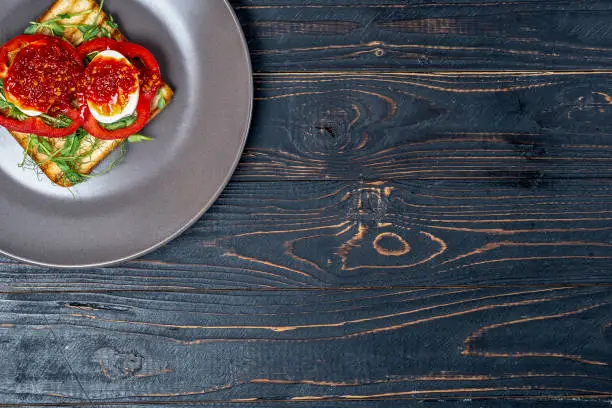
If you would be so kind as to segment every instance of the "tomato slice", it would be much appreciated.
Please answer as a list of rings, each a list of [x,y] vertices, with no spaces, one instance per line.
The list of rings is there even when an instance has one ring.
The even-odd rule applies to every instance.
[[[36,35],[21,35],[16,37],[4,44],[0,50],[0,77],[4,79],[7,77],[9,68],[12,62],[12,58],[22,49],[34,42],[45,39],[46,35],[38,34]]]
[[[55,138],[64,137],[74,133],[83,123],[83,119],[77,107],[65,102],[59,102],[49,108],[45,115],[47,122],[41,117],[28,117],[22,121],[6,116],[0,111],[0,124],[10,130],[25,133],[31,133],[39,136]],[[79,74],[84,68],[81,60],[75,48],[67,41],[55,37],[39,34],[34,35],[21,35],[9,41],[0,48],[0,78],[5,79],[9,77],[11,67],[14,61],[21,51],[31,45],[35,45],[41,49],[46,45],[59,47],[62,57],[74,62]],[[47,119],[58,119],[60,114],[71,120],[70,125],[63,127],[53,127]],[[27,81],[21,88],[28,89]]]
[[[91,53],[112,50],[120,53],[127,58],[139,70],[140,90],[140,97],[136,112],[137,118],[134,124],[125,128],[110,131],[102,127],[91,113],[86,103],[84,108],[85,114],[84,129],[98,139],[108,140],[125,139],[140,132],[144,128],[151,116],[151,104],[162,84],[160,68],[158,63],[154,57],[145,47],[129,42],[121,42],[106,38],[98,38],[85,43],[78,47],[77,51],[81,59],[85,60]]]
[[[62,114],[71,120],[72,122],[68,127],[58,128],[50,126],[40,117],[34,117],[21,121],[0,114],[0,125],[12,131],[34,134],[38,136],[53,138],[58,138],[65,137],[74,133],[83,125],[83,120],[79,111],[67,106],[56,106],[51,109],[58,114]]]
[[[134,124],[125,128],[115,130],[111,131],[103,128],[93,115],[90,114],[88,107],[83,126],[86,131],[98,139],[107,140],[127,139],[127,138],[140,132],[146,125],[150,117],[152,97],[145,95],[141,95],[136,112],[137,118]]]
[[[68,41],[59,38],[41,34],[27,35],[19,35],[3,45],[0,49],[0,78],[6,78],[9,68],[12,63],[12,60],[16,54],[24,48],[33,43],[42,42],[57,44],[76,60],[81,60],[77,51]]]

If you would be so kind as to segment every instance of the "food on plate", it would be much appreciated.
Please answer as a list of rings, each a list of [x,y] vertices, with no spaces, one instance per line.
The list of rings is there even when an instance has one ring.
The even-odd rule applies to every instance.
[[[140,134],[148,122],[160,113],[172,99],[173,91],[163,80],[158,63],[153,55],[143,46],[129,42],[121,33],[113,18],[103,11],[103,0],[100,5],[93,0],[57,0],[39,20],[30,23],[24,34],[13,38],[0,48],[0,125],[8,129],[25,151],[24,163],[28,162],[45,173],[52,182],[64,187],[70,187],[88,179],[95,168],[115,149],[125,149],[126,142],[137,142],[151,139]]]

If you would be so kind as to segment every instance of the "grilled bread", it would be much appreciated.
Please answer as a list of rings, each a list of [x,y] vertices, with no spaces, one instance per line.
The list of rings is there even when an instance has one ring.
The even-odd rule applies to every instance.
[[[98,25],[107,29],[113,39],[124,42],[126,39],[119,30],[108,24],[110,18],[103,11],[98,15],[99,5],[95,0],[57,0],[51,6],[40,18],[37,22],[43,22],[57,17],[63,14],[76,14],[86,11],[93,11],[86,14],[68,19],[59,21],[60,24],[95,24],[98,17]],[[89,175],[111,152],[122,144],[123,140],[106,141],[97,139],[88,134],[81,144],[81,150],[76,155],[86,154],[86,157],[77,164],[78,168],[72,169],[77,173],[83,175]],[[31,135],[17,132],[10,132],[24,149],[30,157],[41,169],[48,178],[56,184],[63,187],[70,187],[74,184],[66,175],[63,170],[46,155],[40,152],[30,141]],[[173,90],[164,82],[158,95],[152,105],[151,120],[160,113],[160,107],[169,104],[173,96]],[[76,46],[83,42],[83,34],[79,29],[70,27],[64,30],[63,37]],[[65,142],[64,138],[47,140],[53,149],[61,149]],[[160,104],[160,97],[164,100]]]

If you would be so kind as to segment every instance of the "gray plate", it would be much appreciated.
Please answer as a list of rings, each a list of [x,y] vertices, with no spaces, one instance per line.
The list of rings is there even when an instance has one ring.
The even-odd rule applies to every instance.
[[[54,186],[44,177],[18,167],[23,151],[5,129],[0,129],[0,252],[23,261],[54,267],[88,267],[114,264],[141,256],[165,244],[189,227],[211,206],[233,173],[245,144],[252,108],[252,74],[244,36],[230,6],[223,0],[107,0],[105,8],[111,12],[128,38],[149,48],[159,60],[164,77],[177,93],[172,104],[142,132],[156,141],[130,146],[124,162],[109,173],[74,188],[73,192]],[[41,14],[52,0],[1,0],[0,5],[0,39],[2,43],[23,31],[29,21]]]

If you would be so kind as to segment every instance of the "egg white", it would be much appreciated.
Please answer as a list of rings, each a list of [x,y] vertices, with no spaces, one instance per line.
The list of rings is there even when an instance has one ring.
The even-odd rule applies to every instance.
[[[13,97],[10,93],[11,92],[6,91],[5,94],[7,101],[11,103],[16,107],[22,112],[27,115],[31,117],[36,117],[41,115],[45,112],[41,112],[37,110],[23,108],[18,99]]]
[[[94,110],[95,104],[89,100],[86,101],[90,109],[92,116],[99,122],[105,124],[111,124],[121,120],[134,114],[135,113],[139,102],[140,92],[139,86],[135,91],[128,96],[128,102],[121,112],[117,114],[108,116],[100,114],[95,108]],[[119,52],[111,50],[106,50],[99,53],[92,61],[92,63],[97,59],[102,57],[111,58],[121,61],[125,61],[130,65],[132,65],[128,59]]]

